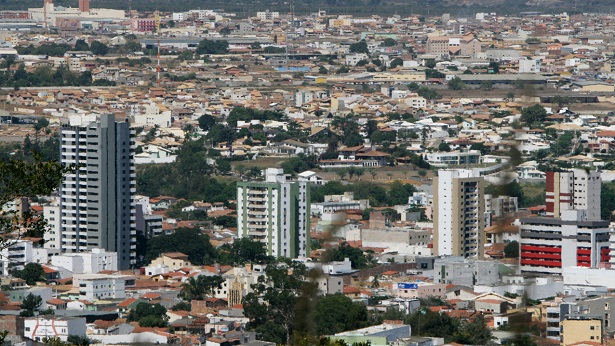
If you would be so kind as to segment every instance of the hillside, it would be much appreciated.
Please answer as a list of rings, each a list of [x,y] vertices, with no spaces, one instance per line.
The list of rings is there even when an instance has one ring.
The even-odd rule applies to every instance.
[[[367,16],[372,14],[387,15],[392,15],[396,14],[404,16],[412,14],[437,15],[444,13],[449,13],[454,16],[472,16],[477,12],[486,11],[511,14],[528,11],[534,11],[542,13],[558,13],[564,11],[571,13],[580,12],[610,12],[610,0],[590,0],[586,1],[572,0],[295,0],[295,11],[299,14],[309,13],[319,9],[336,14],[350,14]],[[244,0],[184,0],[180,1],[168,0],[132,0],[131,6],[133,10],[144,11],[153,11],[157,8],[162,11],[183,11],[191,9],[222,9],[229,12],[235,12],[241,17],[253,15],[255,11],[268,9],[281,12],[289,12],[289,1],[261,0],[250,1]],[[31,7],[42,7],[42,0],[0,0],[0,10],[22,10]],[[129,9],[129,0],[92,0],[92,7]],[[77,7],[77,0],[54,0],[57,5]]]

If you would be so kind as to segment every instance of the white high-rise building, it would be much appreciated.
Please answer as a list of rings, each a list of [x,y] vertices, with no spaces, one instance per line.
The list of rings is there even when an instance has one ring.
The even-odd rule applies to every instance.
[[[439,170],[438,175],[434,180],[434,223],[433,240],[434,254],[438,256],[459,256],[477,258],[483,258],[484,236],[484,178],[474,171],[458,169],[459,170]]]
[[[56,204],[50,205],[43,206],[43,216],[47,222],[48,228],[44,234],[45,248],[52,250],[51,252],[59,252],[61,248],[61,237],[60,210],[60,206]]]
[[[269,168],[266,172],[266,182],[241,182],[237,184],[237,199],[238,231],[239,237],[248,237],[262,242],[266,244],[267,251],[269,256],[295,258],[309,256],[310,246],[310,208],[309,183],[305,182],[287,181],[281,169]]]
[[[116,122],[113,114],[107,114],[96,117],[72,117],[70,126],[63,126],[61,133],[61,162],[65,165],[75,165],[79,168],[65,176],[60,189],[61,197],[60,204],[61,218],[60,237],[62,250],[66,252],[84,252],[99,248],[117,253],[119,269],[127,269],[136,262],[136,245],[135,210],[133,198],[135,190],[134,149],[133,134],[127,122]]]
[[[601,220],[601,206],[600,202],[601,194],[601,187],[602,183],[600,173],[596,171],[587,171],[583,169],[573,169],[565,172],[546,172],[546,215],[552,217],[560,217],[562,213],[567,210],[582,210],[586,211],[583,215],[586,220]]]

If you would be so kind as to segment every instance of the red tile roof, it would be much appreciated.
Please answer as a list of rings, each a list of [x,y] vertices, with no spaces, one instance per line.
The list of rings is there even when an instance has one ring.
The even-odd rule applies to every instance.
[[[127,307],[129,306],[137,300],[136,298],[129,298],[117,304],[117,307]]]
[[[54,305],[62,305],[66,304],[66,302],[60,299],[54,298],[53,299],[47,300],[47,304]]]

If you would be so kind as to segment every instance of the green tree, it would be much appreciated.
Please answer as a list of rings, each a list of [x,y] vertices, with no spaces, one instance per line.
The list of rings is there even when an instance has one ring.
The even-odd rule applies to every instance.
[[[186,228],[180,228],[170,235],[163,235],[155,237],[149,240],[147,244],[147,248],[144,260],[145,263],[149,263],[163,253],[170,252],[180,252],[186,254],[192,264],[200,265],[212,262],[215,257],[215,250],[211,244],[207,234],[201,234],[198,229]]]
[[[547,112],[544,107],[536,103],[535,105],[528,107],[523,108],[520,119],[523,122],[528,123],[526,124],[543,123],[547,116]]]
[[[211,140],[212,144],[217,144],[223,142],[231,142],[235,140],[236,136],[236,132],[230,128],[221,124],[214,124],[210,129],[206,137],[207,139]]]
[[[69,335],[67,338],[67,343],[71,345],[86,346],[88,346],[94,343],[93,340],[90,339],[86,336],[73,335]]]
[[[518,242],[513,240],[506,245],[504,249],[504,253],[506,258],[518,258],[519,256],[519,244]]]
[[[482,155],[485,155],[487,152],[487,147],[483,144],[485,143],[479,142],[481,143],[475,143],[470,146],[470,150],[476,150],[480,151]]]
[[[452,318],[446,314],[442,314],[438,312],[434,312],[429,309],[423,308],[415,311],[406,317],[405,323],[410,325],[414,335],[421,336],[440,337],[445,339],[445,342],[451,342],[453,339],[453,335],[456,334],[459,328],[459,320]]]
[[[190,50],[185,50],[178,55],[177,59],[181,61],[190,60],[192,60],[194,57],[194,52]]]
[[[409,184],[404,184],[400,181],[396,180],[389,185],[389,189],[387,194],[388,199],[387,204],[391,206],[398,205],[407,204],[410,196],[415,192],[417,192],[417,190],[413,185]]]
[[[177,296],[187,301],[196,300],[204,300],[208,295],[212,295],[216,289],[220,289],[222,284],[225,280],[221,276],[217,275],[210,276],[204,275],[200,275],[196,277],[190,277],[186,282],[182,284],[180,292]]]
[[[493,336],[489,328],[486,323],[483,315],[479,314],[471,321],[463,321],[460,326],[457,332],[453,336],[455,342],[463,344],[476,345],[485,345],[493,339]]]
[[[361,40],[361,41],[354,43],[351,44],[349,48],[350,52],[355,53],[360,53],[369,54],[369,50],[367,44],[365,40]]]
[[[220,247],[218,253],[218,258],[220,263],[231,265],[242,265],[246,263],[251,263],[266,264],[272,262],[272,257],[268,256],[266,247],[264,243],[259,241],[244,237],[245,238],[235,239],[232,244],[225,244]]]
[[[447,76],[443,73],[435,69],[429,69],[429,68],[424,70],[426,78],[427,79],[435,78],[440,79],[442,79],[446,77]]]
[[[219,174],[223,175],[227,175],[231,172],[232,168],[231,164],[229,159],[223,158],[218,158],[216,161],[216,168]]]
[[[394,58],[390,63],[390,68],[395,68],[399,66],[403,66],[403,60],[400,58]]]
[[[460,77],[455,76],[455,77],[448,81],[448,88],[451,90],[461,90],[465,88],[465,84],[463,82]]]
[[[86,41],[82,39],[78,39],[75,44],[74,50],[77,51],[88,51],[90,48]]]
[[[439,144],[438,149],[439,151],[450,152],[451,150],[450,145],[444,141]]]
[[[516,181],[512,181],[506,184],[488,185],[485,189],[485,194],[489,194],[496,197],[499,196],[504,196],[517,197],[520,206],[525,206],[525,195],[522,186]]]
[[[575,136],[572,131],[566,131],[555,140],[551,142],[550,148],[553,155],[558,156],[564,155],[570,153],[573,143]]]
[[[280,47],[268,46],[264,48],[263,51],[266,54],[276,54],[285,53],[285,48]]]
[[[323,66],[320,66],[319,68],[319,72],[317,73],[322,74],[328,74],[328,70]]]
[[[150,304],[142,302],[129,312],[127,319],[130,322],[137,321],[141,327],[165,327],[168,321],[168,317],[166,314],[167,310],[162,305],[158,304]]]
[[[109,49],[107,45],[96,40],[91,43],[90,47],[90,51],[95,55],[103,56],[106,55],[109,51]]]
[[[196,52],[198,54],[224,54],[228,53],[228,41],[224,40],[214,40],[202,39],[197,47]]]
[[[424,66],[430,69],[432,69],[436,67],[436,63],[435,59],[426,59],[424,63]]]
[[[314,310],[313,319],[316,325],[316,332],[318,336],[327,335],[331,335],[345,331],[366,327],[368,323],[368,313],[365,304],[353,302],[352,300],[341,293],[323,296],[317,299]]]
[[[141,45],[139,42],[133,40],[126,42],[126,43],[124,47],[128,52],[132,53],[136,52],[140,52],[142,49]]]
[[[531,37],[526,39],[526,43],[530,45],[539,44],[541,42],[539,38]]]
[[[28,285],[34,285],[38,282],[42,282],[46,281],[45,274],[44,270],[40,264],[32,262],[25,265],[23,270],[16,270],[12,272],[12,276],[25,280]]]
[[[502,345],[507,346],[538,346],[538,342],[534,341],[531,335],[527,333],[515,333],[512,339],[506,341],[506,342],[502,343]]]
[[[481,90],[483,90],[488,91],[493,89],[493,82],[489,80],[483,80],[479,86]]]
[[[615,184],[611,182],[612,183],[603,183],[601,187],[601,193],[600,197],[601,207],[601,219],[609,221],[613,219],[613,211],[615,211]]]
[[[491,73],[498,74],[499,72],[500,63],[496,62],[493,61],[489,63],[488,69],[490,72]]]
[[[26,317],[30,317],[34,316],[35,312],[39,310],[42,304],[42,296],[34,295],[30,293],[25,297],[20,306],[23,311],[21,311],[20,316]]]
[[[342,261],[346,258],[350,258],[352,269],[360,269],[367,268],[371,264],[367,256],[361,249],[350,246],[347,242],[344,242],[335,248],[329,248],[323,256],[324,261]]]
[[[187,302],[183,301],[180,301],[180,302],[172,306],[170,310],[175,311],[191,311],[191,304]]]
[[[396,40],[392,38],[386,38],[381,44],[382,46],[389,47],[396,46],[398,44]]]
[[[274,342],[281,344],[289,343],[294,329],[307,330],[311,329],[307,325],[310,312],[310,303],[314,298],[317,287],[314,283],[308,281],[308,269],[301,263],[288,260],[280,262],[269,264],[265,271],[265,275],[259,277],[256,284],[252,285],[253,292],[246,295],[243,303],[245,316],[249,319],[247,329],[252,329],[261,335],[262,340]]]

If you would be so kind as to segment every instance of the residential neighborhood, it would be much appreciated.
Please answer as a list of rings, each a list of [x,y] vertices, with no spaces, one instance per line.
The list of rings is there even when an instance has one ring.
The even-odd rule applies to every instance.
[[[12,345],[283,345],[429,346],[446,345],[598,345],[615,343],[614,291],[615,133],[615,15],[567,10],[505,14],[468,9],[462,14],[353,15],[319,10],[303,13],[272,6],[268,10],[238,13],[217,9],[193,9],[183,12],[104,8],[96,1],[78,0],[78,8],[43,0],[40,7],[0,11],[0,336]]]

